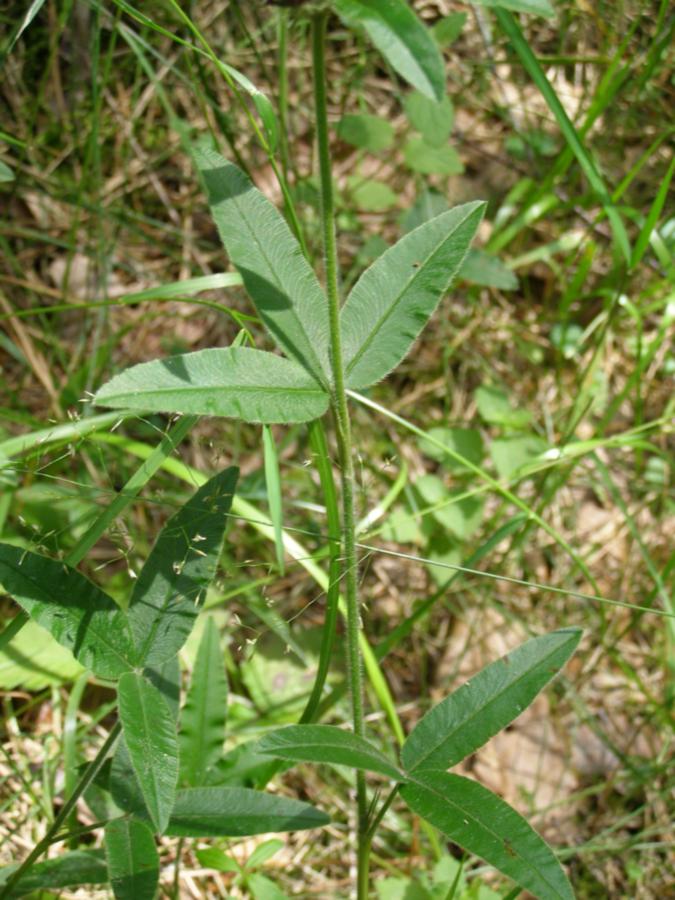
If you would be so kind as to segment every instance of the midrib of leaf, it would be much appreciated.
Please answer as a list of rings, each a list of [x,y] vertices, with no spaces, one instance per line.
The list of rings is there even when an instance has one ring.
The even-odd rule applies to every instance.
[[[411,774],[420,768],[425,760],[447,741],[452,739],[459,731],[466,727],[470,727],[470,723],[476,719],[481,717],[482,713],[501,698],[507,691],[511,689],[524,679],[532,672],[532,668],[514,679],[506,683],[504,687],[483,704],[475,709],[471,715],[462,721],[440,741],[432,747],[410,771]],[[537,663],[537,668],[543,664],[561,648],[559,646],[550,652]]]
[[[459,818],[464,819],[468,817],[476,826],[490,835],[502,846],[504,838],[496,832],[488,825],[483,823],[463,807],[434,788],[424,783],[415,780],[413,783],[417,784],[425,790],[437,797],[446,804],[451,806],[460,813]],[[533,872],[549,886],[556,897],[562,900],[562,896],[554,885],[542,874],[538,868],[531,863],[527,857],[522,856],[516,847],[510,844],[510,848],[518,859],[524,863]]]
[[[175,593],[170,582],[164,596],[164,600],[160,602],[158,606],[151,606],[154,612],[153,621],[149,632],[139,651],[138,659],[139,665],[143,665],[145,660],[154,646],[155,638],[161,621],[170,606]],[[143,602],[143,598],[139,598],[134,605]]]
[[[292,393],[327,396],[326,391],[317,383],[317,388],[309,387],[305,388],[297,387],[260,386],[250,385],[218,385],[203,387],[198,386],[180,387],[153,388],[140,392],[150,394],[160,394],[221,392],[229,390],[239,393],[258,393],[262,392],[287,394]],[[139,391],[129,389],[119,392],[118,396],[122,396],[139,393]]]
[[[268,269],[274,277],[274,283],[284,296],[287,296],[284,286],[277,274],[275,268],[272,264],[256,232],[237,199],[234,194],[231,199],[245,223],[250,234],[253,236],[254,242],[262,258],[264,259]],[[318,373],[323,377],[323,367],[313,348],[312,342],[309,336],[305,330],[302,322],[293,303],[291,301],[291,309],[293,317],[299,327],[301,332],[304,336]],[[305,369],[311,377],[314,377],[320,388],[325,388],[326,384],[312,373]]]
[[[380,318],[359,350],[347,366],[345,374],[346,379],[375,339],[377,334],[386,322],[394,313],[403,297],[418,278],[422,276],[424,266],[438,254],[442,251],[446,243],[451,240],[454,234],[475,211],[475,208],[456,224],[452,234],[447,237],[428,254],[419,268],[407,280],[393,302]],[[466,256],[470,247],[470,242],[461,257],[457,270]]]
[[[133,663],[120,652],[113,644],[109,643],[109,639],[104,631],[101,635],[91,621],[86,627],[99,641],[109,649],[116,658],[128,666],[128,670],[133,669]],[[43,589],[41,585],[38,581],[19,566],[15,566],[12,562],[8,562],[4,559],[2,564],[6,565],[22,578],[42,591]],[[105,610],[111,613],[119,612],[120,616],[125,625],[125,630],[131,646],[133,646],[133,642],[130,637],[128,626],[123,615],[122,610]],[[48,600],[38,602],[49,604]]]

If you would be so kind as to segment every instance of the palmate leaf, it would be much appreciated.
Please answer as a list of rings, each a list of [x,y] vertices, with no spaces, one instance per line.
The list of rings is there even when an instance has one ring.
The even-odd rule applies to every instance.
[[[378,750],[367,741],[348,731],[329,725],[298,725],[283,728],[265,735],[258,744],[259,751],[279,758],[296,761],[307,761],[342,765],[380,773],[396,781],[405,780],[405,775]]]
[[[478,783],[458,775],[430,770],[416,772],[413,781],[402,786],[401,795],[410,808],[460,846],[481,857],[541,900],[574,900],[574,895],[563,870],[551,849],[531,827],[523,817],[497,796]]]
[[[174,718],[166,702],[159,691],[148,681],[140,675],[134,672],[125,674],[119,679],[118,690],[119,712],[130,760],[138,780],[148,812],[157,831],[163,833],[174,805],[178,775],[178,748]]]
[[[237,468],[229,467],[211,478],[168,520],[144,565],[134,586],[127,616],[136,647],[136,665],[155,667],[174,657],[183,645],[191,631],[208,587],[214,577],[221,550],[238,474]]]
[[[94,398],[95,403],[102,406],[162,412],[234,417],[253,423],[289,423],[310,421],[322,415],[328,407],[329,396],[319,383],[298,364],[277,355],[249,348],[230,347],[209,349],[135,365],[117,375],[99,389]]]
[[[230,787],[210,787],[206,788],[189,788],[178,792],[166,834],[170,836],[203,837],[225,836],[238,837],[270,832],[278,832],[309,829],[323,826],[330,821],[328,815],[308,804],[288,798],[246,788]]]
[[[354,389],[364,388],[381,379],[396,366],[408,352],[462,264],[483,215],[485,203],[473,202],[452,209],[423,224],[403,237],[398,243],[384,253],[366,270],[352,290],[341,312],[341,332],[347,386]]]
[[[415,774],[424,769],[444,770],[456,764],[480,747],[518,716],[532,701],[539,692],[558,672],[575,650],[582,633],[579,628],[566,628],[525,642],[510,653],[485,668],[426,714],[411,732],[404,744],[400,755],[407,773]]]
[[[135,654],[125,614],[107,594],[78,572],[63,563],[11,545],[0,544],[0,584],[8,594],[12,595],[33,620],[47,629],[58,642],[72,652],[80,663],[101,678],[114,679],[133,668]]]
[[[333,6],[336,12],[349,27],[363,29],[378,50],[397,73],[425,96],[440,101],[445,93],[445,73],[443,60],[433,38],[405,0],[333,0]]]
[[[327,299],[314,273],[282,216],[239,168],[202,143],[193,147],[193,156],[206,191],[212,216],[229,257],[242,276],[245,286],[263,321],[280,348],[320,384],[329,385],[331,380],[329,353],[329,316]],[[259,419],[255,421],[303,421],[303,419]],[[267,383],[273,385],[276,381],[273,375]]]
[[[109,877],[116,900],[153,900],[156,894],[159,877],[159,857],[152,832],[146,824],[139,820],[125,817],[109,821],[105,827],[105,847],[108,864]]]
[[[213,619],[208,617],[199,646],[185,704],[181,712],[179,736],[181,782],[191,786],[204,786],[206,773],[221,755],[225,736],[228,694],[228,686],[218,632]]]

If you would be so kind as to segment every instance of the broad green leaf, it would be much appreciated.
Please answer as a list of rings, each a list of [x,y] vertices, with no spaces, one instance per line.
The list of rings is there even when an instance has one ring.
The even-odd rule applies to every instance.
[[[500,478],[509,479],[529,463],[538,457],[548,449],[547,443],[537,435],[523,435],[493,440],[490,445],[490,453]]]
[[[440,47],[446,47],[453,43],[459,37],[467,19],[467,14],[464,12],[456,12],[450,14],[439,21],[433,26],[432,31],[433,35]]]
[[[419,91],[429,97],[439,100],[443,97],[445,89],[445,78],[444,63],[437,46],[426,28],[404,0],[333,0],[333,8],[349,27],[363,29],[378,50],[397,73]]]
[[[171,836],[199,837],[220,836],[238,837],[270,832],[294,831],[320,827],[331,821],[326,814],[310,805],[299,801],[246,788],[228,787],[211,787],[207,788],[191,788],[179,791],[166,833]]]
[[[77,571],[60,562],[11,545],[0,544],[0,585],[16,600],[35,622],[47,629],[60,644],[70,650],[80,663],[101,678],[114,679],[132,668],[134,653],[124,613],[109,596]]]
[[[502,800],[478,783],[457,775],[436,771],[421,771],[416,774],[415,781],[401,787],[401,796],[413,811],[437,828],[456,844],[479,856],[541,900],[574,900],[574,895],[563,870],[551,849],[531,827],[523,817]]]
[[[519,429],[527,426],[531,419],[530,411],[514,409],[506,393],[495,386],[483,385],[476,389],[474,397],[479,414],[487,423],[509,428]]]
[[[227,714],[228,688],[218,630],[213,620],[210,616],[206,621],[195,662],[185,704],[181,712],[179,736],[181,782],[191,786],[200,786],[204,784],[205,774],[221,755],[225,736],[225,727]]]
[[[341,317],[342,344],[347,385],[355,389],[364,388],[381,379],[393,369],[408,352],[459,269],[483,215],[484,203],[474,202],[457,207],[435,218],[406,235],[380,257],[366,270],[352,290],[342,310]]]
[[[154,900],[159,880],[159,857],[152,832],[145,823],[135,819],[125,817],[108,822],[105,828],[105,845],[110,881],[116,900]]]
[[[445,96],[439,101],[433,100],[418,92],[413,92],[404,99],[404,108],[408,119],[413,128],[419,132],[427,144],[433,147],[440,147],[446,142],[452,130],[454,119],[454,111],[453,106],[449,98]]]
[[[519,285],[518,279],[514,272],[506,266],[496,257],[481,250],[471,249],[467,255],[459,273],[459,277],[477,285],[497,288],[508,291],[517,289]]]
[[[280,471],[276,444],[271,429],[267,426],[263,426],[263,451],[265,479],[269,511],[274,528],[277,564],[281,575],[284,575],[283,513]]]
[[[394,136],[394,129],[390,122],[380,117],[363,113],[365,114],[349,114],[342,117],[337,125],[337,134],[339,138],[353,146],[373,152],[377,152],[388,148],[393,144]]]
[[[117,744],[110,768],[109,786],[112,799],[118,809],[144,820],[149,820],[150,818],[140,785],[132,764],[126,742],[122,735]]]
[[[113,378],[99,389],[94,398],[95,403],[103,406],[151,411],[233,417],[255,423],[280,423],[303,422],[318,418],[327,410],[329,397],[322,387],[298,364],[274,354],[249,348],[213,348],[132,366]]]
[[[0,161],[0,183],[10,182],[14,180],[14,174],[11,168],[4,163],[5,162]]]
[[[30,691],[39,691],[48,686],[60,684],[67,681],[73,681],[83,672],[83,668],[68,650],[56,641],[48,631],[29,619],[18,633],[11,639],[11,644],[0,651],[0,690],[12,690],[18,687]]]
[[[373,179],[365,179],[357,174],[347,179],[351,200],[358,209],[370,212],[383,212],[390,209],[398,203],[399,197],[386,183]]]
[[[415,727],[403,745],[401,756],[405,770],[416,774],[423,769],[448,769],[479,748],[520,714],[569,659],[578,644],[582,631],[576,628],[566,628],[527,641],[508,654],[485,668],[427,713]]]
[[[404,150],[404,157],[406,164],[411,170],[424,174],[435,174],[448,176],[461,174],[464,170],[463,164],[456,150],[451,145],[439,146],[433,146],[429,144],[421,137],[412,137],[406,143]]]
[[[73,886],[101,884],[108,883],[108,871],[102,850],[78,851],[61,854],[54,858],[35,863],[10,892],[9,896],[13,898],[44,890],[56,890]],[[0,888],[5,885],[11,875],[18,867],[18,863],[0,868]]]
[[[215,575],[239,470],[231,466],[211,478],[168,520],[147,559],[134,585],[127,615],[137,650],[137,664],[152,667],[160,665],[177,654],[191,631],[208,587]]]
[[[377,772],[398,782],[404,777],[402,772],[380,752],[367,741],[348,731],[329,725],[297,725],[280,729],[265,735],[259,743],[258,748],[261,752],[280,758],[296,761],[307,761],[343,765],[354,768]]]
[[[131,762],[138,779],[149,814],[158,832],[164,832],[174,804],[178,774],[178,747],[174,720],[171,712],[161,693],[138,673],[125,673],[120,679],[118,687],[119,714]]]
[[[475,0],[476,3],[488,7],[499,7],[512,10],[516,12],[527,13],[549,18],[555,17],[555,11],[550,0]]]
[[[304,368],[317,382],[328,385],[331,381],[328,302],[312,269],[282,216],[240,169],[202,143],[194,147],[193,155],[206,190],[210,209],[222,241],[232,262],[240,272],[247,290],[266,326],[281,349]],[[273,385],[276,379],[273,374],[267,383]]]

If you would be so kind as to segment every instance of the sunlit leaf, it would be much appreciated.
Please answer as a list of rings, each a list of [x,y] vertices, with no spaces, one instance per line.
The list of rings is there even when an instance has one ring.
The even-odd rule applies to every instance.
[[[448,769],[479,748],[520,714],[569,659],[580,640],[582,630],[575,628],[566,628],[530,640],[522,644],[505,656],[483,669],[424,716],[409,735],[401,751],[401,756],[405,769],[411,774],[423,769]]]
[[[322,415],[327,409],[329,396],[319,383],[298,364],[277,355],[249,348],[213,348],[139,364],[125,370],[100,388],[93,399],[95,403],[103,406],[151,411],[232,417],[255,423],[288,423],[309,421]]]
[[[281,215],[240,169],[201,142],[193,148],[193,155],[206,191],[212,215],[228,255],[242,276],[247,290],[266,326],[281,349],[319,382],[328,385],[331,381],[328,302],[315,274],[303,254],[300,246]],[[262,384],[274,384],[275,375]]]
[[[402,786],[401,796],[414,812],[429,822],[459,846],[479,856],[541,900],[574,900],[574,895],[563,870],[550,848],[520,815],[501,799],[478,783],[458,775],[429,770],[416,773],[415,781]]]
[[[484,204],[479,201],[454,208],[407,234],[375,261],[363,274],[349,295],[341,314],[342,343],[347,384],[354,389],[366,387],[382,378],[397,365],[406,354],[431,315],[459,269],[483,215]]]

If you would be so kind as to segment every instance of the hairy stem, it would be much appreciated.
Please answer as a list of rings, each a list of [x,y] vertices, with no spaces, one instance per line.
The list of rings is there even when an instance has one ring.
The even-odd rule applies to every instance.
[[[326,283],[330,318],[331,359],[333,379],[333,407],[335,416],[342,491],[342,533],[344,588],[347,611],[347,657],[354,733],[360,737],[364,735],[363,677],[359,644],[360,623],[354,501],[355,482],[350,421],[344,377],[340,332],[340,310],[334,200],[329,145],[326,91],[325,49],[326,14],[320,13],[312,20],[312,37],[315,113],[321,185],[321,212]],[[367,897],[369,844],[366,840],[368,825],[368,813],[364,772],[357,771],[358,859],[357,894],[359,900]]]

